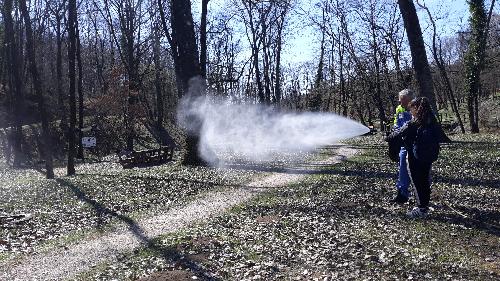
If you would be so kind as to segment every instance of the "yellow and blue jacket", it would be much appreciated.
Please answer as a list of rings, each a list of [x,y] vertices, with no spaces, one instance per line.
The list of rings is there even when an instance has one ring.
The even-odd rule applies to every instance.
[[[394,129],[399,129],[412,119],[412,116],[410,112],[405,109],[402,105],[398,105],[398,106],[396,109],[396,115],[395,113],[393,124],[394,122]]]

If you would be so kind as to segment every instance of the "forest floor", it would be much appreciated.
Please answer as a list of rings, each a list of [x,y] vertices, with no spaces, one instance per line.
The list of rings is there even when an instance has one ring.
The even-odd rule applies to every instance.
[[[456,142],[443,146],[441,157],[433,169],[434,178],[431,215],[425,220],[409,220],[403,215],[412,203],[403,206],[393,205],[387,201],[393,196],[397,167],[385,157],[385,146],[380,135],[358,138],[349,142],[349,149],[340,152],[350,157],[354,148],[359,153],[352,158],[334,156],[339,148],[324,148],[311,155],[301,156],[308,161],[298,162],[288,159],[273,162],[244,164],[237,162],[225,168],[187,168],[174,163],[155,167],[124,170],[114,162],[79,165],[77,176],[48,180],[34,170],[13,171],[4,166],[1,172],[3,185],[0,189],[0,215],[18,213],[29,214],[25,220],[3,220],[0,230],[0,278],[102,280],[244,280],[416,279],[463,280],[498,280],[500,276],[500,146],[500,136],[483,134],[452,137]],[[67,265],[67,270],[54,274],[57,264]],[[88,254],[77,260],[72,251]],[[129,238],[112,236],[122,234]]]

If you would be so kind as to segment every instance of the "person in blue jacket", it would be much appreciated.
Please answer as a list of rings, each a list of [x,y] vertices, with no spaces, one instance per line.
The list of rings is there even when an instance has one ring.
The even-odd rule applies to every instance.
[[[407,165],[412,185],[415,189],[415,194],[417,206],[407,213],[408,218],[422,218],[427,216],[429,208],[429,204],[431,192],[431,171],[432,163],[437,160],[439,153],[439,144],[441,141],[442,131],[434,115],[427,97],[420,97],[410,102],[409,106],[412,114],[412,120],[408,122],[399,130],[394,132],[387,137],[388,141],[400,138],[407,152],[407,157],[404,162]]]
[[[401,146],[399,154],[399,172],[398,179],[396,183],[397,195],[390,201],[395,203],[402,204],[407,202],[409,197],[409,191],[410,179],[407,168],[406,161],[407,155],[407,151],[404,146]],[[414,96],[413,92],[409,89],[405,89],[400,91],[398,95],[400,103],[396,109],[396,112],[394,120],[394,131],[398,131],[412,119],[412,116],[409,110],[409,103],[413,100]]]

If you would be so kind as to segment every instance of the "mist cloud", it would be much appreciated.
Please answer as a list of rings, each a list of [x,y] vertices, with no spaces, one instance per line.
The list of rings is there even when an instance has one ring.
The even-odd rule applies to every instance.
[[[236,154],[253,161],[270,160],[279,152],[299,152],[310,151],[322,146],[333,144],[341,140],[361,135],[369,131],[368,128],[352,120],[330,113],[286,113],[277,111],[268,106],[247,104],[235,104],[223,99],[215,99],[204,96],[196,98],[186,98],[181,101],[178,112],[178,119],[181,125],[192,132],[200,130],[200,152],[203,158],[210,163],[216,164],[218,160],[216,156],[218,151],[222,150]]]

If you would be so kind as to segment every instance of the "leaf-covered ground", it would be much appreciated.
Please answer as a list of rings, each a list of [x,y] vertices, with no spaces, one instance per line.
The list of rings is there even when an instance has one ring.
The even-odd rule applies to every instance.
[[[113,221],[118,222],[134,217],[162,212],[187,200],[193,196],[212,189],[227,185],[242,183],[253,176],[254,172],[225,169],[221,170],[213,168],[188,168],[172,163],[161,166],[123,170],[119,164],[111,162],[79,165],[77,175],[72,177],[62,177],[65,169],[57,169],[58,178],[54,180],[46,180],[41,173],[31,169],[13,170],[4,166],[0,174],[2,184],[0,188],[0,215],[29,214],[31,218],[21,222],[7,218],[1,219],[0,234],[0,255],[6,256],[18,252],[30,253],[38,245],[59,237],[76,236],[69,239],[75,239],[89,231],[104,231]]]
[[[223,153],[225,166],[221,168],[189,167],[180,166],[178,154],[174,161],[163,165],[128,169],[124,169],[117,163],[118,157],[111,155],[105,158],[106,162],[84,163],[77,165],[76,176],[68,177],[64,176],[66,172],[65,168],[55,168],[56,180],[46,180],[42,172],[35,169],[13,169],[5,164],[5,159],[0,159],[0,245],[0,260],[20,254],[28,254],[38,249],[58,247],[72,241],[79,240],[89,235],[97,235],[113,228],[116,223],[127,223],[141,217],[148,217],[163,213],[171,208],[187,203],[196,196],[215,189],[237,187],[251,180],[262,176],[269,171],[279,170],[302,164],[303,160],[319,156],[311,153],[289,153],[281,154],[279,159],[273,159],[260,163],[242,162],[241,157],[230,153]],[[28,217],[14,218],[13,215],[28,215]]]
[[[234,209],[228,213],[208,222],[204,222],[183,231],[159,237],[149,247],[122,255],[116,263],[103,265],[79,276],[83,280],[135,280],[183,280],[204,279],[237,280],[352,280],[404,279],[409,280],[500,280],[500,159],[500,137],[496,135],[467,135],[452,138],[457,142],[443,146],[440,160],[433,167],[434,181],[432,198],[434,210],[426,220],[409,220],[403,215],[413,202],[402,207],[388,203],[395,191],[396,165],[385,158],[385,147],[378,136],[360,138],[350,143],[363,153],[358,157],[330,167],[317,167],[317,172],[301,182],[287,188],[277,189]]]

